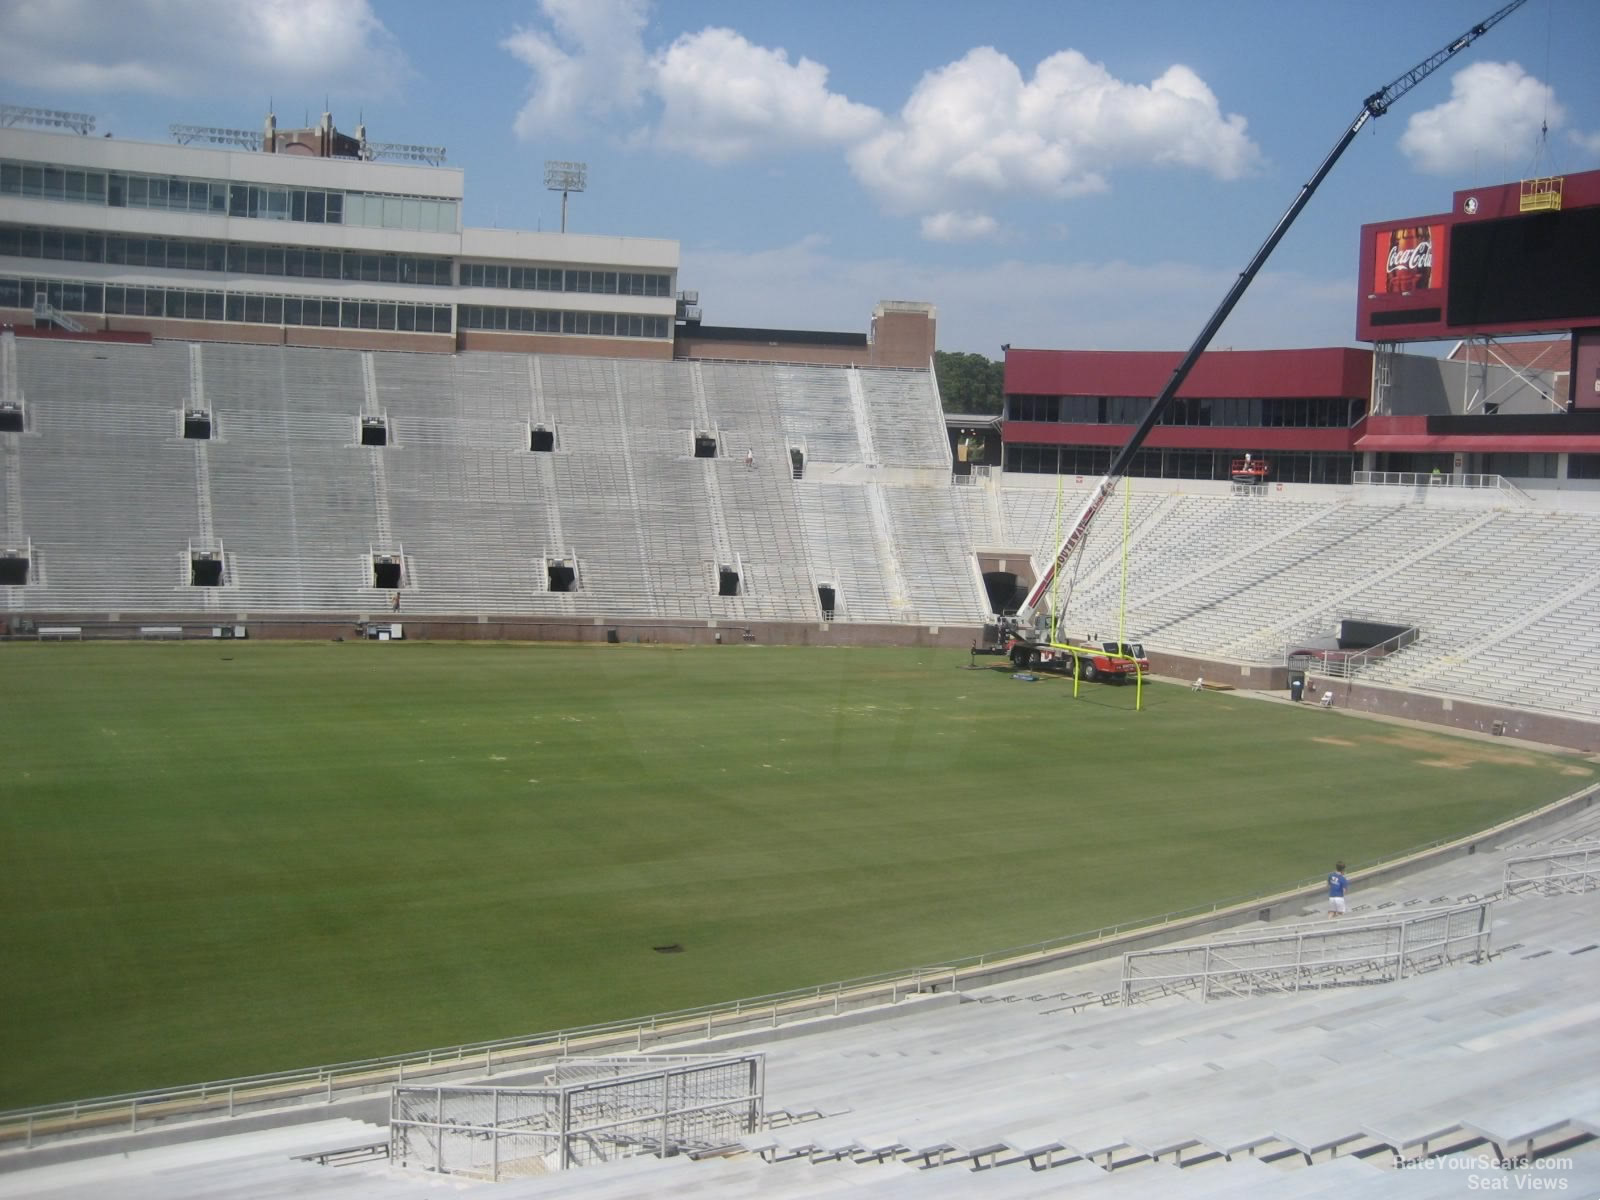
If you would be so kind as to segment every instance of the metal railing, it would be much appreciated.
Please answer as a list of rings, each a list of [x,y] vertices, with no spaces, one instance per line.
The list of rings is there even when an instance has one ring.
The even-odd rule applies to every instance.
[[[1465,906],[1434,910],[1353,925],[1338,921],[1256,937],[1131,952],[1124,955],[1120,999],[1125,1006],[1161,996],[1197,991],[1202,1002],[1215,997],[1289,992],[1396,980],[1462,959],[1481,961],[1489,954],[1489,900]]]
[[[479,1086],[403,1086],[391,1092],[389,1161],[395,1165],[492,1181],[558,1171],[637,1154],[663,1155],[723,1147],[760,1127],[764,1111],[764,1055],[747,1054],[728,1057],[684,1056],[658,1064],[598,1059],[539,1086],[511,1088]]]
[[[1391,486],[1415,489],[1430,488],[1481,490],[1495,490],[1522,502],[1532,503],[1527,494],[1502,476],[1495,474],[1439,473],[1363,471],[1352,472],[1352,484],[1358,486]]]
[[[1507,859],[1505,866],[1503,887],[1507,894],[1530,888],[1546,894],[1587,892],[1600,886],[1600,841],[1577,844],[1560,850]]]
[[[759,365],[766,366],[812,367],[843,370],[865,370],[914,374],[929,373],[930,367],[913,367],[859,363],[845,363],[799,360],[786,360],[763,358],[725,358],[695,355],[691,357],[674,361],[708,364],[721,364],[741,366]],[[867,346],[842,348],[865,353],[871,349]]]
[[[1391,638],[1360,651],[1338,652],[1326,657],[1313,654],[1291,652],[1292,643],[1285,646],[1285,665],[1292,670],[1303,670],[1328,677],[1351,678],[1374,661],[1388,656],[1421,640],[1421,631],[1412,625]]]

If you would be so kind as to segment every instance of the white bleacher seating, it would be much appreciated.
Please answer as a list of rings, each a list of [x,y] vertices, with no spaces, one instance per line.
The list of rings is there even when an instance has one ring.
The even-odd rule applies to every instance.
[[[995,488],[949,486],[947,445],[930,372],[785,364],[642,361],[498,354],[427,355],[220,344],[131,346],[15,339],[10,344],[29,412],[29,433],[4,440],[3,529],[37,553],[29,583],[0,589],[9,612],[366,613],[382,606],[369,555],[404,551],[406,613],[818,621],[817,584],[835,586],[839,622],[976,625],[987,616],[974,552],[1028,548],[1041,564],[1086,498],[1088,483],[1015,480]],[[1290,643],[1329,633],[1339,616],[1394,619],[1422,629],[1418,644],[1365,670],[1371,681],[1512,705],[1600,716],[1592,669],[1600,651],[1600,518],[1593,514],[1381,503],[1351,491],[1317,499],[1184,493],[1169,481],[1132,481],[1130,499],[1113,496],[1063,581],[1072,636],[1118,628],[1126,567],[1127,631],[1152,649],[1273,663]],[[189,549],[227,551],[222,588],[191,587]],[[197,403],[215,416],[213,440],[183,440],[179,414]],[[578,591],[548,591],[547,559],[577,558]],[[360,416],[384,415],[393,441],[382,449],[357,445]],[[741,569],[740,595],[717,595],[717,569]],[[554,430],[553,452],[530,450],[530,426]],[[718,438],[716,458],[694,458],[696,433]],[[806,476],[792,479],[789,448],[806,454]]]

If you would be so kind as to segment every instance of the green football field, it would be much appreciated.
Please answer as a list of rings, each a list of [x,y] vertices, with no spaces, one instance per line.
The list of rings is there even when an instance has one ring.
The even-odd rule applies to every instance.
[[[1301,707],[1153,684],[1136,714],[1133,688],[1015,681],[1004,666],[970,671],[965,651],[710,647],[201,643],[0,646],[0,720],[5,746],[0,822],[0,1108],[269,1071],[635,1016],[989,951],[1285,885],[1488,825],[1572,791],[1594,778],[1590,763]]]

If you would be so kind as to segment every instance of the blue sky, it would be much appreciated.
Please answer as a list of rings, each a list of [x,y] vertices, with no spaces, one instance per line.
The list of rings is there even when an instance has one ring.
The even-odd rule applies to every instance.
[[[1182,348],[1369,95],[1497,8],[1496,0],[1128,0],[1124,3],[824,0],[803,4],[672,0],[148,0],[0,0],[0,102],[90,111],[115,136],[165,141],[170,122],[258,128],[270,101],[286,126],[329,104],[343,129],[364,117],[373,140],[444,145],[466,175],[468,224],[554,229],[561,200],[541,187],[545,159],[587,161],[590,190],[570,202],[571,230],[677,239],[682,245],[681,287],[698,289],[708,323],[863,330],[877,299],[924,299],[939,306],[941,348],[999,356],[999,345],[1107,349]],[[1456,188],[1600,167],[1600,2],[1532,0],[1417,88],[1358,138],[1213,344],[1249,348],[1353,344],[1357,237],[1360,223],[1442,211]]]

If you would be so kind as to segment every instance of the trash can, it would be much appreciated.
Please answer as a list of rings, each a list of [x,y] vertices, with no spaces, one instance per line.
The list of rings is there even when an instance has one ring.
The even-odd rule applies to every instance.
[[[1303,672],[1295,672],[1290,674],[1289,683],[1290,699],[1295,702],[1299,702],[1303,699],[1305,684],[1305,676]]]

